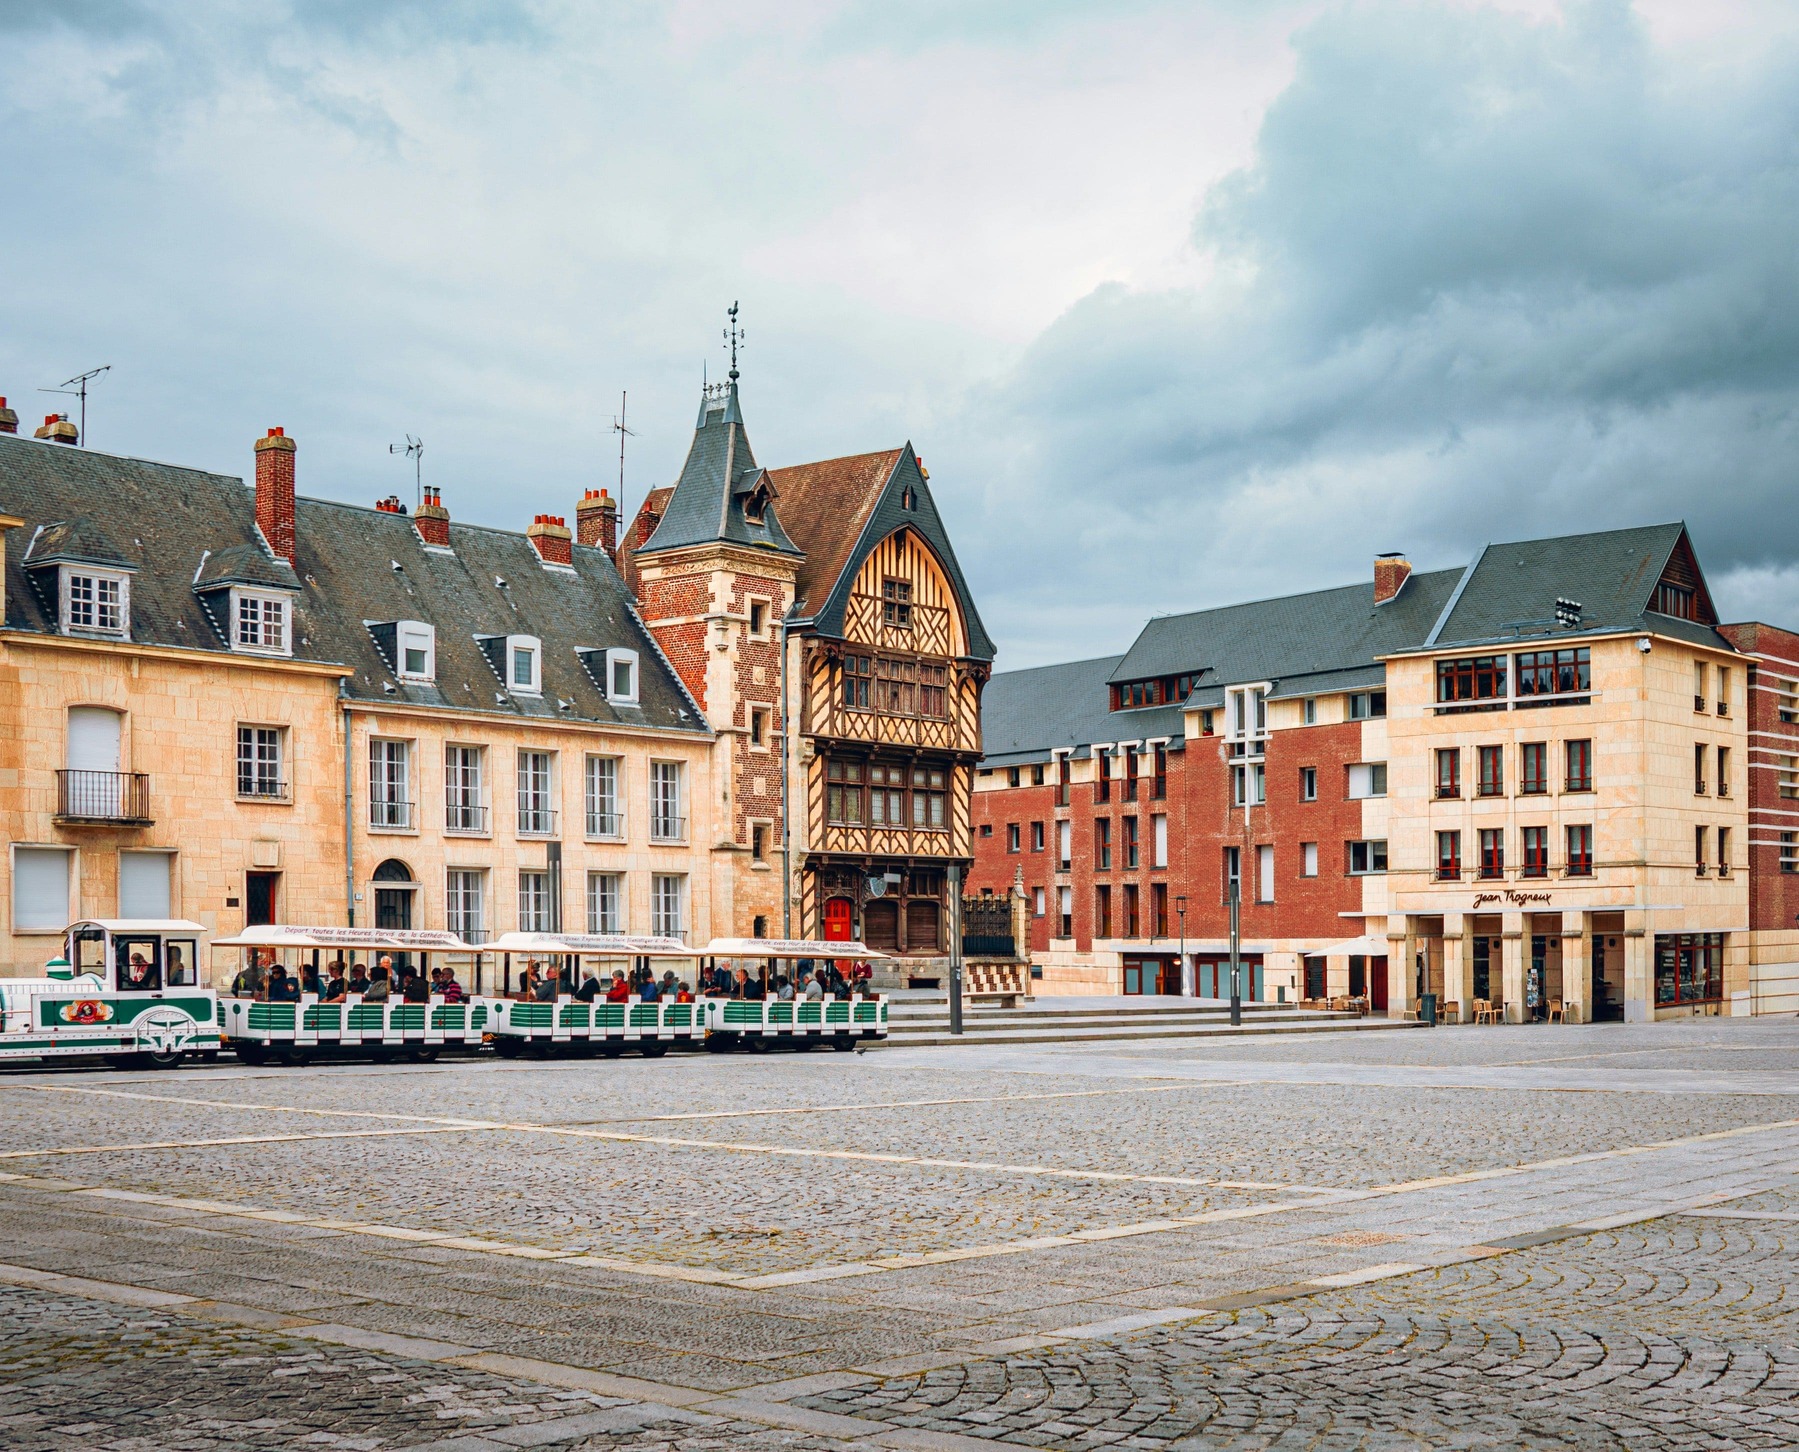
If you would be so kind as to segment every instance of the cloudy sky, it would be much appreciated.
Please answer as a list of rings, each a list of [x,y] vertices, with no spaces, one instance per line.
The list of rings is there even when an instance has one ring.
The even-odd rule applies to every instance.
[[[0,387],[30,424],[65,402],[35,390],[105,362],[88,411],[93,446],[243,474],[254,437],[276,423],[298,438],[303,492],[367,502],[413,483],[387,446],[411,432],[455,517],[517,527],[618,476],[613,416],[630,390],[626,507],[679,470],[704,367],[721,373],[724,307],[742,300],[744,403],[759,460],[776,465],[915,442],[1007,667],[1123,649],[1146,615],[1368,578],[1374,551],[1402,549],[1423,567],[1461,563],[1483,541],[1687,518],[1727,614],[1799,622],[1799,8],[1772,0],[1282,3],[1271,0],[669,0],[665,3],[1,0]]]

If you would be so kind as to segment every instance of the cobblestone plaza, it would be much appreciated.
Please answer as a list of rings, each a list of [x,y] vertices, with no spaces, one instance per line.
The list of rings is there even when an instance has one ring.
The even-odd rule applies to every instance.
[[[914,1448],[1778,1448],[1799,1445],[1799,1023],[1713,1020],[1639,1027],[1498,1027],[1048,1048],[877,1049],[864,1055],[760,1055],[185,1070],[177,1073],[17,1072],[0,1077],[9,1130],[1,1156],[0,1443],[29,1452],[94,1448]]]

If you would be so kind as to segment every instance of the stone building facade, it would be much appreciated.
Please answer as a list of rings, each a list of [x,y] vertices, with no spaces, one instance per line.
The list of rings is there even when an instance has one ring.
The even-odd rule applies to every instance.
[[[1720,626],[1684,527],[1671,525],[1488,547],[1464,568],[1425,573],[1383,556],[1370,584],[1152,621],[1123,656],[995,676],[987,694],[987,750],[976,781],[976,888],[1001,892],[1022,874],[1033,908],[1032,952],[1040,991],[1229,994],[1225,957],[1230,889],[1239,894],[1245,997],[1278,1001],[1354,996],[1397,1016],[1430,992],[1465,1016],[1481,1001],[1505,1017],[1634,1018],[1772,1008],[1795,991],[1799,960],[1788,883],[1799,868],[1781,786],[1793,792],[1793,636],[1766,626]]]

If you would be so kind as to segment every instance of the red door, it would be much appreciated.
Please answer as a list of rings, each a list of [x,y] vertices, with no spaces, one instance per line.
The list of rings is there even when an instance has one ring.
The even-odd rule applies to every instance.
[[[849,941],[853,940],[852,923],[852,911],[850,902],[843,898],[833,898],[827,900],[824,906],[824,940],[829,941]]]
[[[1370,1013],[1385,1013],[1388,1007],[1389,995],[1388,970],[1389,960],[1387,956],[1383,955],[1369,958],[1369,967]]]

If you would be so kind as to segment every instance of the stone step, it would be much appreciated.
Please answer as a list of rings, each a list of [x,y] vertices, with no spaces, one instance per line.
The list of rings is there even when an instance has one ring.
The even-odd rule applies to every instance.
[[[1417,1021],[1338,1015],[1292,1020],[1246,1022],[1235,1028],[1228,1023],[1178,1024],[1059,1024],[1025,1028],[994,1029],[984,1025],[967,1026],[960,1036],[950,1034],[946,1027],[902,1026],[890,1024],[888,1045],[908,1047],[969,1045],[1021,1045],[1082,1042],[1126,1042],[1156,1039],[1187,1039],[1324,1032],[1367,1032],[1423,1028]]]

